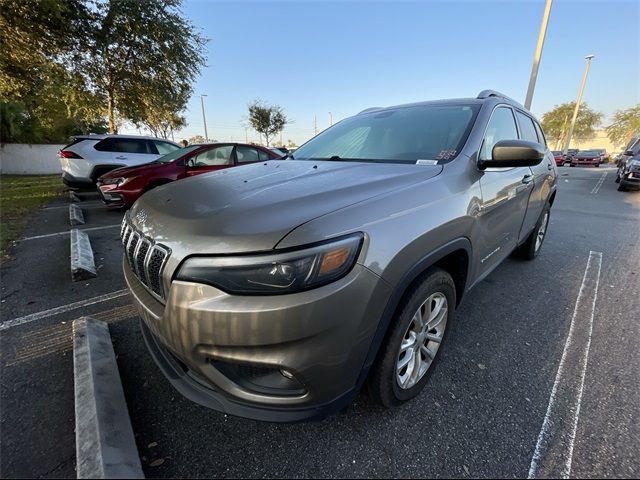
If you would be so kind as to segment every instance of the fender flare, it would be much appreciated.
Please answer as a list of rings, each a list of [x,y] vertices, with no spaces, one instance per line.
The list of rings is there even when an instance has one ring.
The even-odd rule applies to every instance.
[[[358,390],[362,387],[370,369],[375,361],[379,350],[386,335],[396,310],[404,294],[408,288],[421,274],[440,260],[451,253],[457,250],[465,250],[468,256],[469,260],[465,285],[465,291],[470,283],[469,281],[472,269],[472,246],[470,240],[465,237],[461,237],[437,248],[426,255],[416,262],[401,278],[394,287],[379,322],[357,381]],[[457,302],[459,304],[464,292],[460,292],[460,297]]]

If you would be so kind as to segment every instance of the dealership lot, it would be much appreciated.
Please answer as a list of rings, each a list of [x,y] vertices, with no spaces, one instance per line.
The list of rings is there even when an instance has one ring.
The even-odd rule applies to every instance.
[[[14,259],[2,264],[2,314],[1,337],[2,370],[1,469],[3,476],[56,477],[74,475],[75,454],[71,320],[86,315],[109,322],[129,411],[146,476],[153,477],[257,477],[288,476],[311,477],[432,476],[527,477],[546,416],[562,439],[561,448],[541,460],[541,467],[571,459],[572,476],[640,476],[640,336],[638,287],[640,272],[640,192],[617,193],[614,168],[582,169],[560,168],[558,197],[552,211],[551,227],[540,257],[530,264],[510,258],[467,296],[456,316],[437,367],[424,394],[393,412],[371,405],[363,395],[345,411],[319,422],[288,425],[270,424],[229,417],[191,403],[174,391],[147,354],[120,270],[119,224],[123,213],[104,210],[94,196],[81,202],[95,256],[98,278],[71,284],[69,268],[68,201],[53,203],[33,217],[24,239],[13,250]],[[576,425],[556,421],[553,412],[564,412],[579,420]],[[561,358],[566,358],[564,376],[557,374]],[[575,340],[566,351],[568,334]]]

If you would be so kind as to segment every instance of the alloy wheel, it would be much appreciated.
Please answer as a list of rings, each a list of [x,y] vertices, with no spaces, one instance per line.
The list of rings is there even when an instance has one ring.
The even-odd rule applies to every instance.
[[[539,228],[536,234],[535,252],[537,252],[542,244],[545,236],[548,224],[549,216],[549,212],[545,212],[543,219]]]
[[[432,363],[443,339],[448,317],[448,304],[444,293],[437,292],[430,295],[420,306],[414,314],[401,343],[396,364],[396,380],[399,387],[403,389],[409,389],[416,385],[424,376]]]

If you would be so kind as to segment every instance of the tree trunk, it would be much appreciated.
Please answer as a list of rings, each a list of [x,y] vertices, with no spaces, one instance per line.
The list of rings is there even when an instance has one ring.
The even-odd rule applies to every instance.
[[[115,102],[113,90],[109,90],[107,93],[108,97],[108,130],[109,134],[117,134],[117,126],[115,118]]]
[[[264,134],[265,136],[266,147],[269,147],[269,137],[266,133]]]

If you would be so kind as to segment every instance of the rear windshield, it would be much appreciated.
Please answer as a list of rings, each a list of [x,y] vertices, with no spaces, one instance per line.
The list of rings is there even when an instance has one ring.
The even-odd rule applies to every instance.
[[[194,151],[200,147],[198,144],[193,146],[188,146],[184,148],[180,148],[169,153],[163,156],[158,158],[155,162],[160,163],[168,163],[181,157],[189,153]]]
[[[361,114],[342,121],[325,131],[296,150],[294,159],[307,160],[360,161],[388,163],[415,163],[420,160],[446,162],[456,157],[462,149],[472,127],[480,105],[468,104],[439,104],[435,105],[421,105]]]

